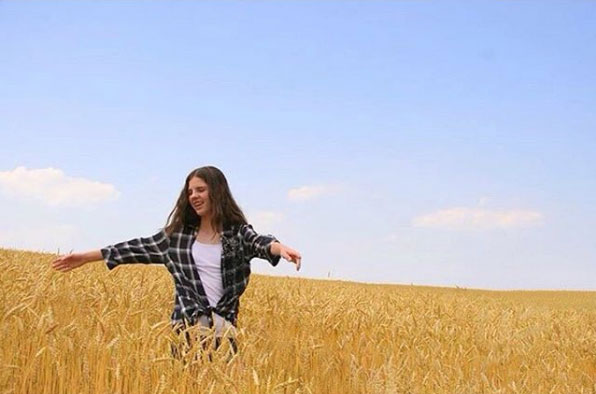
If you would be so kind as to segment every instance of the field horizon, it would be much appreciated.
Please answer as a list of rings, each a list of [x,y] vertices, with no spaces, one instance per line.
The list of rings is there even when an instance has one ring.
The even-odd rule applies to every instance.
[[[381,282],[374,282],[360,281],[352,279],[346,279],[330,277],[329,278],[321,277],[309,277],[303,276],[297,277],[293,277],[285,275],[278,275],[263,273],[257,273],[253,272],[252,275],[276,278],[281,278],[309,280],[329,282],[352,283],[356,284],[388,286],[427,288],[430,289],[444,289],[465,290],[476,291],[499,292],[542,292],[577,293],[594,293],[596,296],[596,289],[560,289],[538,288],[519,288],[511,289],[483,287],[451,285],[439,285],[419,283]],[[4,251],[36,254],[44,256],[61,254],[60,252],[56,253],[40,250],[35,250],[7,247],[0,247],[0,252]]]

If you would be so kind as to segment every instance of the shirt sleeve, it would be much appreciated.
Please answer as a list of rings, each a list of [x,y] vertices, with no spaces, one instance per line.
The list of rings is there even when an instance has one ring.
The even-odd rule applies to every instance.
[[[158,233],[148,237],[137,238],[107,246],[101,249],[101,253],[107,265],[107,269],[111,270],[121,264],[131,264],[135,263],[150,264],[166,264],[168,257],[169,240],[163,228]]]
[[[270,246],[274,242],[280,242],[272,235],[262,235],[257,233],[249,223],[241,227],[240,234],[241,232],[243,246],[245,250],[245,255],[247,256],[249,261],[255,257],[267,260],[272,266],[276,266],[282,256],[272,254]]]

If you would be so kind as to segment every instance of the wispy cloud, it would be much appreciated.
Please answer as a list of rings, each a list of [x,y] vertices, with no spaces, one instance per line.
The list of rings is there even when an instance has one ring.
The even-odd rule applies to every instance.
[[[461,229],[479,229],[520,227],[538,224],[542,222],[543,218],[542,213],[531,210],[491,210],[480,208],[476,208],[457,207],[455,208],[445,209],[416,217],[412,221],[412,225],[419,227],[446,228]]]
[[[88,205],[117,199],[120,194],[113,185],[82,178],[71,177],[64,174],[62,170],[53,168],[35,169],[28,169],[22,166],[10,171],[0,171],[0,189],[6,195],[17,198],[34,199],[52,206],[65,205]]]
[[[339,191],[340,187],[336,185],[307,185],[304,186],[293,188],[289,190],[287,196],[289,201],[302,201],[313,200],[321,197],[327,195],[335,193]]]

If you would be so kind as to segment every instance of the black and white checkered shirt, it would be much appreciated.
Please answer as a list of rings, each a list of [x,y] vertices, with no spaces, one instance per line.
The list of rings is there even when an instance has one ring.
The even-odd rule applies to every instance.
[[[196,324],[198,317],[204,314],[211,318],[211,312],[215,312],[236,326],[240,297],[245,290],[249,281],[251,259],[255,257],[267,260],[274,266],[278,264],[280,256],[272,254],[270,250],[271,243],[277,240],[273,235],[258,235],[251,225],[234,225],[220,233],[222,245],[221,270],[224,292],[222,297],[214,308],[210,306],[193,258],[191,248],[196,236],[197,229],[187,225],[180,231],[173,233],[168,237],[163,229],[156,234],[146,238],[138,238],[105,247],[100,250],[109,270],[121,264],[141,263],[146,264],[164,264],[172,276],[175,284],[175,306],[171,318],[172,325],[183,324]]]

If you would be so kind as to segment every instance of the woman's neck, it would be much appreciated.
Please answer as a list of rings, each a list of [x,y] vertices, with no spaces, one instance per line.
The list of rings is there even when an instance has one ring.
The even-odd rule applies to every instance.
[[[215,233],[219,232],[213,228],[211,220],[211,217],[205,216],[206,217],[201,217],[199,228],[199,232],[207,234]]]
[[[201,222],[199,226],[198,230],[196,234],[196,238],[199,242],[208,243],[218,243],[220,240],[220,234],[214,230],[211,224],[210,219],[201,218]]]

